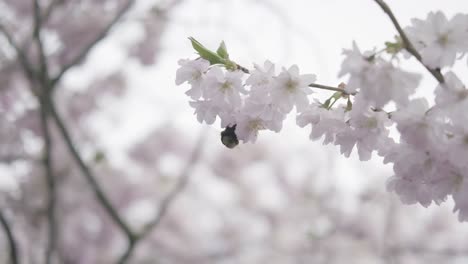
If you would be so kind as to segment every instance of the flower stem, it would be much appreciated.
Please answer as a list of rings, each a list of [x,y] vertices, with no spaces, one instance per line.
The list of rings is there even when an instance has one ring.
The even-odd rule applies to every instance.
[[[313,83],[308,86],[311,87],[320,89],[333,91],[337,92],[341,92],[346,95],[354,95],[357,93],[349,93],[345,91],[345,90],[341,88],[335,87],[324,85]]]

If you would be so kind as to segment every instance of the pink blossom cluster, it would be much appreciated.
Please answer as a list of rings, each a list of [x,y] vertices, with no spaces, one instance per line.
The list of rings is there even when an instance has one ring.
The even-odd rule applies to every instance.
[[[425,20],[413,19],[411,25],[404,30],[420,56],[419,60],[429,71],[439,73],[441,77],[434,91],[435,101],[432,105],[424,98],[415,98],[415,93],[420,83],[421,75],[403,70],[396,57],[407,45],[399,39],[384,50],[392,55],[390,59],[375,51],[361,52],[355,42],[351,50],[344,50],[344,58],[339,75],[348,77],[346,85],[335,89],[336,93],[323,103],[311,96],[313,88],[326,88],[326,86],[314,84],[316,76],[312,74],[301,74],[297,65],[276,72],[274,63],[267,61],[262,66],[256,65],[252,71],[241,71],[242,67],[232,67],[232,63],[214,63],[201,57],[194,60],[180,60],[175,84],[189,83],[192,88],[186,92],[191,99],[190,104],[195,110],[198,121],[213,124],[218,116],[223,128],[234,128],[236,137],[244,142],[255,142],[258,132],[265,129],[280,132],[285,116],[295,108],[297,125],[301,127],[312,126],[310,138],[314,140],[324,138],[324,144],[333,144],[340,147],[340,152],[348,157],[355,147],[361,161],[369,160],[374,151],[388,163],[393,163],[394,175],[388,180],[387,189],[398,194],[402,201],[408,204],[419,203],[427,208],[431,203],[440,204],[451,194],[460,221],[468,220],[468,102],[468,90],[450,67],[468,51],[468,15],[458,14],[449,20],[440,12],[429,14]]]

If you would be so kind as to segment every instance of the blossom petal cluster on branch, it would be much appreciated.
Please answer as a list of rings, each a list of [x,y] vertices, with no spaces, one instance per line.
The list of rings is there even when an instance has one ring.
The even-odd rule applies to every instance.
[[[176,84],[187,82],[192,86],[187,92],[193,101],[189,103],[195,110],[198,121],[212,124],[218,116],[223,128],[230,127],[236,125],[236,136],[244,142],[256,142],[258,131],[266,129],[277,132],[281,130],[283,121],[288,113],[295,107],[298,112],[305,111],[309,103],[308,94],[312,93],[312,89],[308,85],[316,80],[314,74],[300,74],[298,66],[294,65],[287,69],[283,68],[279,74],[275,76],[275,66],[267,60],[263,67],[256,65],[248,79],[245,73],[239,70],[230,71],[218,65],[209,66],[209,62],[201,58],[194,60],[182,60],[178,63],[182,66],[177,70]]]
[[[439,204],[445,201],[450,194],[453,198],[460,222],[468,220],[468,142],[468,90],[454,72],[448,71],[436,80],[440,82],[434,90],[436,102],[431,106],[425,98],[412,98],[421,81],[421,74],[404,71],[395,60],[399,53],[408,43],[398,43],[401,39],[397,38],[397,43],[386,43],[386,51],[392,55],[389,59],[374,50],[362,53],[355,42],[351,50],[344,50],[344,58],[339,75],[349,78],[347,83],[337,88],[315,84],[316,76],[312,74],[301,74],[297,64],[276,73],[273,62],[266,61],[263,66],[255,65],[253,70],[249,71],[230,60],[223,42],[218,51],[223,47],[223,53],[210,52],[197,41],[195,47],[201,57],[194,60],[180,60],[175,84],[190,83],[191,89],[186,93],[192,98],[190,105],[195,108],[198,121],[213,124],[218,116],[221,121],[221,126],[235,132],[236,137],[245,142],[255,142],[259,131],[266,129],[277,132],[281,131],[283,119],[295,108],[297,113],[297,125],[301,127],[312,126],[310,137],[313,141],[324,137],[324,144],[333,144],[340,147],[340,152],[348,157],[355,148],[361,161],[370,159],[374,151],[384,158],[384,163],[393,163],[394,175],[388,180],[387,189],[398,194],[405,204],[419,203],[427,208],[432,202]],[[442,12],[429,14],[426,20],[412,19],[412,25],[405,30],[417,51],[412,51],[431,73],[439,72],[442,67],[453,66],[458,56],[468,50],[468,16],[459,14],[448,21]],[[327,101],[321,102],[311,96],[313,87],[336,91]],[[398,136],[390,136],[390,131],[393,127],[398,132]],[[385,110],[392,107],[392,111]]]
[[[407,35],[421,55],[423,63],[433,69],[451,66],[455,63],[457,56],[468,51],[468,15],[462,14],[458,14],[449,20],[441,11],[436,12],[430,12],[425,20],[415,18],[411,21],[412,25],[406,28]]]

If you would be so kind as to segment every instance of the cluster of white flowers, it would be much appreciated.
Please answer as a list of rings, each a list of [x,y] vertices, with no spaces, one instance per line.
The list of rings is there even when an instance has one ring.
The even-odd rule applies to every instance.
[[[193,100],[190,104],[195,110],[198,121],[212,124],[219,116],[222,128],[236,126],[235,131],[237,138],[244,142],[255,142],[259,130],[267,129],[277,132],[281,130],[283,122],[286,116],[295,106],[298,112],[306,110],[309,103],[308,94],[312,93],[312,89],[308,85],[315,81],[315,75],[301,75],[297,66],[292,66],[288,69],[283,68],[279,75],[275,75],[275,66],[267,60],[262,67],[256,64],[254,69],[247,78],[245,73],[239,70],[229,71],[218,65],[212,65],[206,60],[199,58],[195,60],[179,60],[180,67],[177,72],[176,83],[181,84],[188,81],[192,88],[185,93]]]
[[[279,132],[286,116],[295,107],[297,114],[297,124],[301,127],[312,126],[310,138],[314,140],[324,138],[324,144],[334,144],[340,147],[341,153],[348,157],[355,147],[361,160],[369,160],[374,151],[384,158],[384,162],[393,164],[394,174],[388,181],[387,189],[398,194],[404,203],[418,203],[427,207],[433,202],[440,204],[451,194],[455,202],[455,211],[459,211],[459,221],[468,221],[468,91],[453,71],[446,69],[443,79],[434,90],[435,102],[431,107],[425,98],[412,98],[421,80],[420,74],[403,71],[395,62],[396,53],[389,60],[376,51],[361,52],[354,42],[353,48],[344,52],[344,58],[339,75],[348,77],[347,84],[335,89],[335,93],[324,103],[310,97],[313,88],[328,88],[314,83],[317,77],[311,74],[301,75],[296,65],[283,69],[277,74],[273,63],[266,61],[263,66],[255,65],[253,71],[241,71],[242,67],[212,63],[202,58],[191,60],[181,60],[176,79],[177,84],[188,82],[192,88],[186,93],[192,98],[190,105],[194,108],[199,121],[212,124],[218,116],[222,127],[233,128],[237,137],[244,142],[255,142],[259,130],[266,129]],[[412,26],[406,29],[409,38],[420,53],[426,67],[438,71],[453,65],[457,57],[468,50],[468,15],[457,15],[449,21],[441,12],[429,14],[426,20],[414,19]],[[398,131],[399,136],[390,136],[390,129]],[[389,113],[388,107],[394,107]]]
[[[435,13],[430,12],[425,20],[415,18],[411,20],[412,26],[405,29],[411,41],[421,54],[424,63],[431,68],[435,69],[453,65],[456,60],[458,55],[462,54],[468,51],[468,15],[462,14],[455,15],[452,19],[448,20],[444,14],[440,11]]]

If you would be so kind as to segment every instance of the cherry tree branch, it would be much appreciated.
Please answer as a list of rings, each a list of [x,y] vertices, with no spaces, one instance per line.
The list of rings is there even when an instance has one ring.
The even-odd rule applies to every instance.
[[[9,245],[10,257],[10,262],[13,264],[19,264],[19,259],[18,255],[16,242],[11,228],[2,211],[0,209],[0,224],[3,228],[5,232]]]
[[[397,20],[389,6],[383,1],[385,0],[374,0],[389,17],[399,34],[403,42],[404,46],[404,48],[418,60],[433,76],[437,81],[441,84],[445,82],[444,78],[440,71],[440,69],[432,69],[423,63],[422,58],[418,51],[416,50]]]
[[[125,5],[110,22],[98,35],[95,39],[88,44],[73,60],[67,64],[65,64],[57,75],[51,80],[51,84],[52,90],[67,71],[71,68],[79,63],[88,56],[90,52],[95,46],[98,43],[105,38],[113,27],[127,12],[132,6],[135,2],[135,0],[128,0]]]
[[[128,225],[124,221],[112,204],[100,186],[90,168],[86,165],[81,156],[76,148],[66,127],[53,102],[49,101],[48,107],[51,115],[59,130],[73,158],[77,164],[80,170],[85,177],[88,182],[91,186],[98,200],[105,210],[122,231],[124,232],[130,242],[133,241],[135,236]]]
[[[159,225],[171,206],[179,195],[183,192],[188,182],[193,167],[201,157],[205,137],[205,133],[202,132],[191,155],[184,168],[179,175],[178,180],[175,186],[163,200],[161,201],[159,210],[154,219],[146,225],[140,233],[136,236],[134,242],[129,244],[125,252],[121,257],[118,262],[120,264],[125,264],[130,259],[131,255],[136,247],[136,245],[146,237],[159,226]]]

